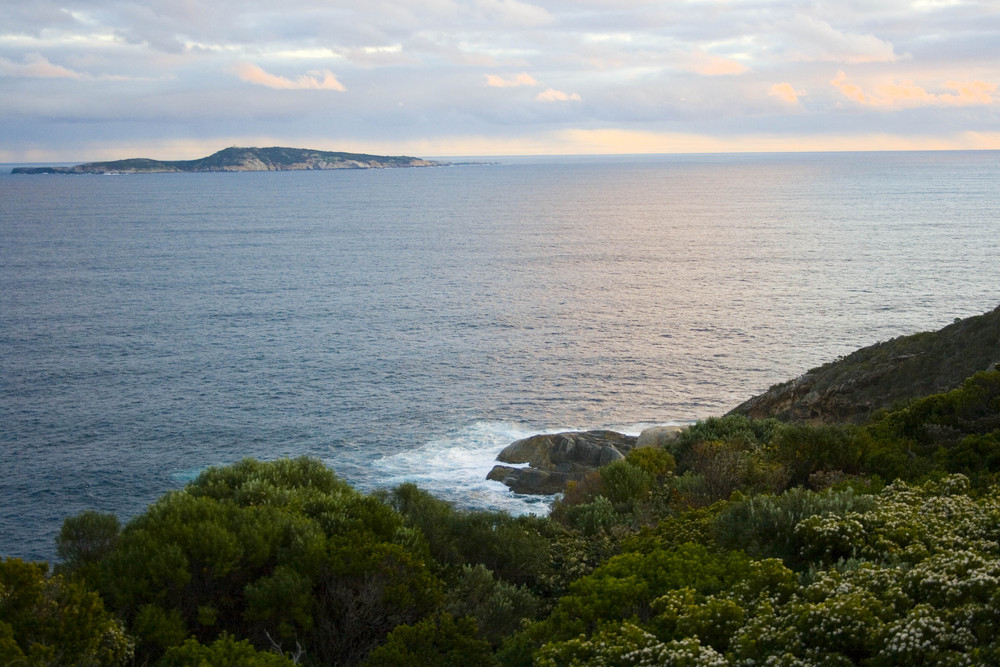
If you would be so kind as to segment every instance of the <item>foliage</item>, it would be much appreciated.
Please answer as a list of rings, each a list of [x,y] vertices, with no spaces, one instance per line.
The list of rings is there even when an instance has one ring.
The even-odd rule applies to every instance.
[[[66,568],[79,572],[83,570],[92,571],[96,565],[116,548],[120,535],[121,527],[117,516],[93,511],[85,511],[79,515],[67,518],[64,522],[56,541],[58,554]]]
[[[182,491],[168,494],[125,526],[114,550],[102,562],[101,587],[114,609],[139,631],[138,657],[152,661],[190,635],[206,644],[228,633],[266,649],[274,643],[288,651],[300,645],[307,647],[306,661],[325,664],[358,662],[397,625],[415,621],[436,608],[440,600],[440,582],[428,567],[425,542],[403,525],[402,516],[377,499],[357,493],[317,460],[304,458],[266,463],[250,460],[205,471]]]
[[[904,408],[879,415],[866,426],[874,441],[871,451],[867,453],[865,464],[869,470],[887,479],[901,478],[911,480],[940,468],[948,472],[961,472],[977,477],[985,475],[987,482],[995,480],[995,474],[1000,472],[1000,455],[996,446],[1000,439],[1000,370],[977,373],[966,380],[960,388],[913,401]]]
[[[794,486],[806,485],[814,472],[825,470],[838,470],[849,475],[858,474],[861,470],[862,457],[868,447],[867,434],[863,429],[849,425],[838,426],[822,425],[817,426],[785,425],[776,431],[767,449],[767,458],[784,466],[789,475],[789,483]]]
[[[0,561],[0,658],[4,658],[4,664],[17,664],[18,659],[29,665],[71,664],[83,666],[124,665],[132,655],[132,644],[120,623],[105,609],[101,599],[95,592],[86,589],[82,583],[69,580],[60,575],[47,577],[47,564],[31,563],[12,558]]]
[[[426,538],[432,558],[439,564],[454,566],[481,564],[488,568],[498,577],[512,583],[538,587],[548,575],[550,539],[553,530],[548,519],[530,516],[513,517],[501,512],[471,511],[458,511],[450,503],[436,498],[412,484],[403,484],[385,495],[386,501],[402,515],[406,524],[420,532]]]
[[[752,420],[742,415],[728,415],[723,417],[714,417],[695,423],[683,431],[678,438],[670,444],[670,449],[676,460],[678,469],[683,472],[691,468],[694,446],[700,443],[717,442],[728,444],[740,449],[753,450],[761,448],[772,440],[776,431],[783,425],[777,419]]]
[[[602,495],[616,506],[630,506],[639,501],[644,500],[651,490],[656,478],[654,474],[643,468],[626,460],[620,460],[609,464],[601,468],[600,472],[602,483]]]
[[[156,667],[290,667],[296,664],[292,659],[272,652],[259,652],[247,641],[237,641],[230,635],[224,633],[208,646],[204,646],[194,639],[189,639],[182,644],[168,649],[163,658],[156,663]]]
[[[975,375],[956,391],[926,397],[860,426],[805,426],[731,416],[698,422],[665,448],[640,448],[569,487],[549,518],[462,511],[410,484],[372,495],[359,494],[317,460],[246,461],[206,471],[183,490],[168,494],[122,528],[115,517],[92,512],[67,519],[57,543],[63,562],[49,579],[44,566],[8,561],[0,567],[0,655],[37,664],[61,663],[74,650],[86,655],[71,664],[121,664],[135,648],[135,664],[489,665],[861,665],[865,666],[997,664],[1000,657],[1000,371]]]
[[[726,663],[722,655],[710,647],[703,647],[697,638],[688,638],[677,641],[662,642],[639,626],[627,622],[617,627],[610,627],[598,633],[592,638],[582,636],[568,641],[547,643],[539,652],[537,663],[538,667],[556,667],[594,665],[605,665],[609,667],[656,667],[664,665],[675,667],[724,667]]]
[[[634,448],[627,453],[625,461],[642,469],[654,476],[658,481],[672,474],[676,468],[676,461],[674,457],[666,448],[649,446]]]
[[[610,620],[623,621],[634,617],[647,621],[653,614],[651,602],[669,590],[687,587],[705,595],[721,590],[742,577],[749,571],[749,561],[742,552],[712,553],[702,545],[686,544],[671,550],[655,549],[647,553],[625,553],[615,557],[589,575],[573,583],[568,594],[559,599],[551,615],[532,629],[533,635],[551,640],[569,639],[581,633],[592,632],[602,623]]]
[[[488,643],[476,638],[477,630],[475,622],[469,617],[455,619],[449,614],[445,613],[435,618],[429,618],[412,625],[400,625],[390,634],[386,643],[374,650],[365,663],[366,667],[489,667],[496,664]]]
[[[856,494],[853,489],[833,490],[818,493],[796,488],[778,496],[764,495],[752,496],[730,504],[720,512],[713,526],[714,535],[719,544],[728,548],[743,548],[754,557],[775,557],[784,559],[791,564],[799,563],[806,540],[805,534],[797,529],[800,523],[811,518],[821,521],[825,516],[845,517],[851,513],[871,508],[874,502],[871,496]],[[837,556],[850,556],[839,552]]]
[[[534,620],[541,606],[540,600],[525,587],[498,580],[488,568],[480,564],[475,566],[465,565],[461,567],[448,588],[444,605],[444,610],[456,618],[469,617],[474,619],[480,635],[495,647],[500,645],[504,637],[512,634],[520,628],[525,620]]]

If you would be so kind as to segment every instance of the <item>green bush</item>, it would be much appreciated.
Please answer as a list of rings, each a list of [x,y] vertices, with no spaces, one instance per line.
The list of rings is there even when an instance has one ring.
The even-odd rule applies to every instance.
[[[698,443],[711,442],[721,442],[740,450],[753,451],[761,448],[770,442],[782,423],[775,419],[752,420],[742,415],[730,415],[722,417],[714,417],[697,422],[681,432],[678,438],[668,445],[676,460],[678,469],[682,472],[689,470],[692,464],[693,447]]]
[[[626,460],[619,460],[602,467],[600,471],[602,483],[602,494],[616,506],[626,506],[630,508],[647,497],[655,481],[655,476],[645,469]]]
[[[797,565],[802,563],[802,552],[806,538],[804,533],[796,534],[796,526],[805,519],[815,516],[834,516],[841,517],[852,512],[863,512],[875,504],[873,497],[857,494],[850,488],[841,491],[831,490],[818,493],[796,488],[777,496],[764,495],[754,496],[729,504],[719,515],[714,526],[714,535],[719,544],[728,548],[742,548],[755,557],[780,557],[790,564]]]
[[[685,544],[673,550],[655,549],[647,553],[625,553],[615,557],[589,575],[572,584],[568,594],[561,598],[550,616],[532,628],[534,636],[548,640],[567,640],[581,633],[591,633],[604,622],[625,620],[634,617],[646,622],[653,614],[651,602],[673,589],[690,588],[700,594],[707,595],[721,591],[748,575],[751,570],[749,559],[741,552],[735,551],[719,554],[711,552],[702,545]]]
[[[180,645],[170,648],[156,664],[156,667],[291,667],[297,663],[293,659],[271,652],[258,651],[247,641],[238,641],[226,633],[206,647],[194,639],[189,639]]]
[[[656,478],[661,479],[672,474],[676,468],[676,461],[674,457],[667,449],[659,447],[641,447],[631,449],[625,457],[627,462],[644,470]]]
[[[565,523],[570,527],[579,531],[586,537],[591,537],[603,533],[611,533],[612,528],[621,523],[621,518],[612,502],[603,496],[598,496],[591,502],[573,506],[564,511]]]
[[[79,515],[65,519],[56,541],[57,554],[62,560],[61,569],[85,576],[94,576],[96,565],[116,548],[120,534],[121,528],[118,518],[113,514],[105,514],[93,511],[85,511]]]
[[[432,558],[442,565],[454,566],[482,564],[494,572],[496,576],[513,583],[535,586],[548,575],[549,559],[549,536],[554,532],[548,517],[521,516],[516,518],[501,512],[456,510],[451,504],[436,498],[412,484],[403,484],[384,496],[387,502],[399,511],[407,525],[419,531],[426,539]]]
[[[48,564],[27,562],[14,558],[0,560],[0,662],[6,665],[70,665],[109,666],[126,664],[132,657],[132,643],[115,617],[106,610],[100,596],[79,582],[69,580],[60,575],[47,577]]]
[[[125,526],[113,550],[101,562],[101,590],[116,612],[138,631],[137,659],[152,662],[190,636],[206,646],[227,633],[265,649],[274,645],[290,651],[302,645],[311,664],[353,663],[365,657],[397,624],[414,622],[438,608],[441,598],[441,582],[429,568],[426,543],[403,525],[403,518],[383,501],[356,492],[319,461],[303,458],[265,463],[249,460],[204,472],[182,491],[170,492]]]
[[[488,641],[495,647],[499,646],[503,638],[519,630],[525,620],[534,620],[540,609],[540,601],[527,588],[496,579],[491,571],[482,565],[463,565],[449,584],[443,609],[455,618],[472,617],[479,629],[479,636]]]
[[[477,638],[476,623],[469,617],[454,619],[450,614],[444,613],[437,617],[426,619],[413,625],[400,625],[390,633],[385,644],[375,649],[364,663],[365,667],[490,667],[496,664],[489,643]]]
[[[781,465],[789,472],[789,483],[794,486],[803,486],[808,484],[811,475],[819,471],[841,471],[849,476],[861,472],[864,453],[870,449],[869,437],[866,431],[858,427],[847,425],[841,426],[821,425],[815,426],[787,425],[777,430],[765,453],[768,459]]]

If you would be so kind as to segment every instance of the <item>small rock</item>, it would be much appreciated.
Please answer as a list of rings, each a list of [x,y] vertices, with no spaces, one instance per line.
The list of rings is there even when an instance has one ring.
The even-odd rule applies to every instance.
[[[677,439],[683,431],[683,427],[677,426],[655,426],[643,430],[637,438],[636,448],[647,447],[665,447],[671,442]]]

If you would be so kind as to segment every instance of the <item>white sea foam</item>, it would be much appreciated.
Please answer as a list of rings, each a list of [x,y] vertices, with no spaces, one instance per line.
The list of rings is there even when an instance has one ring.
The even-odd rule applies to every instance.
[[[502,510],[515,514],[547,514],[556,496],[538,496],[515,494],[500,482],[487,480],[486,476],[496,463],[496,455],[510,443],[540,432],[517,424],[478,421],[444,438],[429,442],[411,450],[379,458],[372,463],[379,486],[391,487],[407,482],[411,482],[438,497],[449,501],[460,507],[476,509]],[[649,423],[613,426],[607,428],[635,436],[645,428],[658,425],[681,425],[689,422],[666,422],[657,424]],[[577,427],[542,431],[551,432],[582,430]]]
[[[413,449],[379,458],[371,463],[380,486],[391,487],[410,481],[436,496],[466,508],[504,510],[514,514],[546,514],[554,497],[527,496],[514,494],[501,483],[487,480],[486,476],[495,464],[497,454],[510,443],[535,433],[522,426],[503,422],[478,421],[445,437],[425,443]]]

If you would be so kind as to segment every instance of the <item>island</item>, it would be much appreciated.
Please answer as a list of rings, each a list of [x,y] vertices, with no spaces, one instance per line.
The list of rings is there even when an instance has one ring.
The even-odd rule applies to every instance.
[[[406,156],[386,156],[282,147],[230,147],[203,158],[193,160],[167,161],[144,158],[136,158],[103,162],[93,162],[67,167],[14,167],[11,174],[128,174],[151,173],[268,171],[351,169],[370,169],[444,166],[449,163]]]

